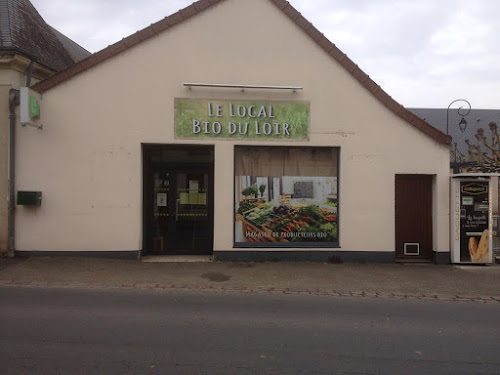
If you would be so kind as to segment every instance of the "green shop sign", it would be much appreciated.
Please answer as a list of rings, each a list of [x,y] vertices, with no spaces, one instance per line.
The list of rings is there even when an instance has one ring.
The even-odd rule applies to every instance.
[[[36,97],[37,96],[29,95],[29,113],[31,118],[34,118],[39,117],[40,113],[40,108],[38,100]]]
[[[308,139],[309,103],[301,102],[274,102],[209,100],[175,99],[175,108],[176,136],[182,138],[242,138],[265,139],[280,139],[301,140]]]

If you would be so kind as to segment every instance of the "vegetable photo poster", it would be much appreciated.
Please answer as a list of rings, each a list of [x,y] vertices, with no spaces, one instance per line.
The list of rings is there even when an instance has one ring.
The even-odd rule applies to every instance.
[[[235,245],[249,246],[282,247],[313,243],[317,246],[332,246],[338,243],[338,203],[337,188],[338,184],[336,160],[337,150],[328,148],[320,151],[305,147],[298,150],[285,147],[253,147],[239,150],[236,154],[236,172],[258,172],[251,175],[236,174],[235,182]],[[318,171],[327,175],[318,175]],[[290,166],[291,161],[297,165]],[[285,172],[296,172],[289,175]]]

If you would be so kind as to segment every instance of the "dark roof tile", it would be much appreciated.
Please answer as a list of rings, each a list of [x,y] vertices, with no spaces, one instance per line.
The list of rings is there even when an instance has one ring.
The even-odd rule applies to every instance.
[[[60,71],[72,65],[76,62],[89,55],[90,53],[48,25],[39,14],[29,0],[0,0],[0,51],[14,51],[28,57],[33,60],[54,70]]]
[[[90,56],[91,53],[69,38],[57,30],[50,26],[49,26],[52,31],[59,40],[63,45],[63,46],[70,55],[70,56],[74,62],[78,62]]]
[[[192,4],[188,6],[180,11],[182,15],[183,18],[188,18],[192,16],[193,16],[199,12],[195,4]]]
[[[172,26],[185,20],[185,19],[183,16],[182,11],[179,11],[175,13],[168,17],[168,22],[169,26]],[[194,14],[193,12],[192,17]]]
[[[464,140],[470,139],[475,145],[477,142],[475,135],[479,128],[483,128],[490,137],[489,123],[494,122],[500,125],[500,110],[490,109],[471,109],[470,113],[463,116],[468,124],[465,130],[462,132],[458,125],[462,117],[457,111],[457,107],[461,105],[465,108],[465,104],[458,103],[456,107],[453,107],[448,110],[445,108],[409,108],[409,110],[441,131],[446,133],[447,123],[448,119],[448,132],[453,139],[453,143],[457,143],[457,147],[462,153],[467,154],[468,147]]]

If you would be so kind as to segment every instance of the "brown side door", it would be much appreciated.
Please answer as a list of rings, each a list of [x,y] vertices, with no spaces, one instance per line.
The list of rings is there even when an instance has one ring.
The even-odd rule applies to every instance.
[[[395,211],[396,249],[395,253],[396,261],[431,261],[433,257],[432,238],[433,240],[432,203],[432,183],[433,179],[432,175],[396,175],[395,184]]]

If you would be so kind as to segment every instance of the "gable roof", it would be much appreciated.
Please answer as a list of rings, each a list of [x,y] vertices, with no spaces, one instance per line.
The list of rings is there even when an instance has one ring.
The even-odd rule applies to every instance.
[[[34,7],[29,0],[0,0],[0,52],[13,52],[21,54],[28,57],[45,66],[57,71],[61,71],[91,54],[80,46],[78,52],[73,52],[75,46],[70,47],[69,39],[49,26],[43,19]],[[63,44],[60,39],[64,40]]]
[[[342,66],[360,83],[384,105],[395,114],[441,144],[447,144],[451,143],[451,138],[399,104],[391,97],[365,73],[345,54],[341,51],[331,42],[290,4],[285,0],[269,0],[281,10],[338,63]],[[76,75],[89,69],[112,57],[117,55],[150,38],[204,11],[208,8],[228,0],[199,0],[189,6],[139,31],[96,53],[88,58],[49,78],[31,87],[41,93],[52,88]]]

